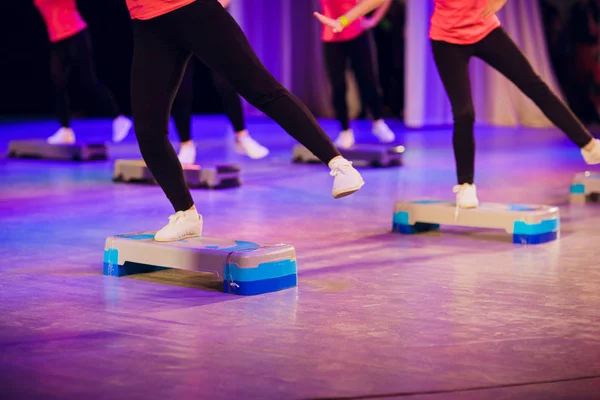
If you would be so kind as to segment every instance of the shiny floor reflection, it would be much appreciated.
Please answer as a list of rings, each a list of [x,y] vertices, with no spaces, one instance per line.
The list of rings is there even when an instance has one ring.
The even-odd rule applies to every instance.
[[[561,206],[562,234],[560,241],[538,246],[517,246],[499,232],[447,227],[438,232],[408,237],[390,233],[394,201],[425,197],[452,199],[454,177],[449,128],[409,131],[396,124],[398,143],[407,146],[404,168],[363,169],[366,185],[358,194],[337,201],[330,197],[331,179],[325,166],[290,164],[293,141],[269,120],[250,120],[251,134],[273,150],[269,159],[249,161],[233,153],[233,136],[222,117],[195,118],[195,135],[201,160],[239,163],[243,170],[243,187],[220,191],[193,190],[194,197],[205,218],[206,236],[295,245],[300,269],[298,289],[252,297],[236,297],[217,292],[213,276],[182,271],[163,271],[133,278],[112,278],[101,276],[102,251],[106,235],[159,228],[172,210],[159,189],[155,186],[115,184],[111,181],[112,162],[72,163],[35,160],[0,159],[0,399],[219,399],[392,398],[439,399],[596,398],[600,384],[600,204],[570,206],[567,201],[571,176],[586,169],[576,148],[555,130],[478,128],[477,182],[482,201],[555,204]],[[46,136],[55,130],[54,122],[0,124],[0,151],[5,154],[9,139]],[[76,121],[78,138],[109,141],[110,120]],[[111,159],[140,156],[133,136],[110,148]],[[372,142],[367,123],[358,123],[358,140]],[[328,131],[335,135],[335,123],[323,121]]]

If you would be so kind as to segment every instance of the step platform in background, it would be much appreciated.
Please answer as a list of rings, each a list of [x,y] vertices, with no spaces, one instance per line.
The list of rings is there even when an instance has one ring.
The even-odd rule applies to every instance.
[[[8,156],[12,158],[33,158],[40,159],[63,160],[83,161],[108,160],[108,148],[106,144],[85,144],[59,145],[49,144],[44,140],[35,140],[15,140],[9,142]]]
[[[575,176],[572,182],[570,193],[570,201],[573,203],[600,202],[600,173],[586,172],[584,173],[580,173]]]
[[[292,246],[283,244],[275,245],[261,245],[249,242],[199,237],[186,239],[175,242],[157,242],[153,240],[155,231],[120,235],[108,237],[105,244],[103,274],[118,277],[134,274],[152,272],[164,269],[181,269],[213,273],[223,278],[224,292],[239,295],[253,295],[277,291],[297,286],[297,268],[295,250]]]
[[[224,188],[239,187],[241,183],[240,171],[239,167],[232,165],[201,166],[195,165],[184,165],[183,168],[186,181],[189,187],[194,188],[200,188],[219,189]],[[117,160],[114,165],[113,180],[116,182],[157,184],[143,160]]]
[[[513,235],[513,243],[520,244],[538,244],[552,241],[558,238],[560,230],[560,216],[558,207],[539,205],[520,205],[485,203],[474,209],[460,209],[457,215],[455,203],[449,201],[422,200],[418,201],[396,203],[393,219],[393,230],[400,233],[409,234],[439,229],[440,225],[448,225],[478,228],[501,229]]]
[[[359,166],[386,167],[402,165],[402,156],[405,151],[404,146],[394,146],[379,144],[357,144],[349,149],[338,149],[343,157]],[[293,150],[293,154],[292,161],[296,163],[322,163],[317,157],[302,145],[296,145]]]

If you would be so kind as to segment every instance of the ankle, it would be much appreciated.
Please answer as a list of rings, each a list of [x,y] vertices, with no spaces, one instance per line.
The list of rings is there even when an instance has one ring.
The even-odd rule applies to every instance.
[[[198,216],[199,214],[194,204],[193,206],[189,208],[189,209],[185,211],[185,214],[188,216]]]
[[[593,151],[597,145],[596,140],[597,139],[592,139],[587,145],[583,147],[583,150],[589,152]]]
[[[249,136],[249,133],[247,129],[243,129],[245,130],[237,131],[235,132],[236,140],[237,141],[241,140],[241,139]]]
[[[191,140],[187,140],[189,141],[181,142],[180,146],[183,147],[194,146],[194,142]]]
[[[329,161],[328,166],[330,169],[334,168],[334,164],[341,162],[346,161],[344,157],[340,155],[335,157]]]

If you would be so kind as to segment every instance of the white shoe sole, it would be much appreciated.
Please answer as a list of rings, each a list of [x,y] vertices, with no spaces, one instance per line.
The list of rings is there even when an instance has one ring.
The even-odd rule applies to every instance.
[[[63,141],[57,142],[51,141],[47,141],[48,144],[53,145],[72,145],[76,143],[75,141]]]
[[[131,131],[132,127],[132,122],[128,122],[130,123],[125,124],[126,129],[123,129],[123,133],[122,134],[120,131],[118,135],[113,132],[113,142],[115,143],[119,143],[126,139]]]
[[[156,236],[154,237],[154,241],[159,242],[174,242],[200,236],[202,236],[202,233],[198,234],[193,234],[187,235],[183,237],[177,239],[167,240],[161,240],[156,238]]]
[[[269,155],[269,151],[267,150],[264,155],[258,156],[252,156],[247,153],[247,152],[241,149],[237,149],[236,147],[235,152],[238,154],[246,156],[250,158],[250,159],[257,160],[262,159],[268,156]]]
[[[195,160],[191,162],[181,160],[180,158],[179,160],[182,165],[195,165]]]
[[[364,185],[364,181],[360,183],[360,184],[353,187],[344,191],[338,192],[333,195],[334,199],[337,199],[345,197],[350,195],[361,189]]]

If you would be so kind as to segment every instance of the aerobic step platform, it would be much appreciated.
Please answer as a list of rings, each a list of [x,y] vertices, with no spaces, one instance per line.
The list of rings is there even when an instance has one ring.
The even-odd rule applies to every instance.
[[[240,171],[239,167],[232,165],[202,166],[196,165],[184,165],[183,168],[185,178],[189,187],[194,188],[201,188],[218,189],[236,187],[241,185]],[[113,181],[117,182],[157,184],[143,160],[117,160],[114,165]]]
[[[349,149],[338,149],[343,157],[357,165],[377,167],[383,167],[398,166],[402,165],[402,156],[405,151],[404,146],[393,146],[378,144],[357,144]],[[302,145],[296,145],[293,150],[293,154],[292,161],[296,163],[321,163],[321,161],[311,152]]]
[[[596,202],[600,201],[600,173],[586,172],[577,174],[573,179],[570,191],[570,201],[573,203],[577,203]]]
[[[448,225],[479,228],[501,229],[513,235],[513,243],[520,244],[537,244],[549,242],[557,239],[560,231],[560,219],[558,207],[539,205],[520,205],[485,203],[474,209],[460,209],[457,215],[455,203],[449,201],[422,200],[418,201],[396,203],[393,219],[393,228],[394,232],[409,234],[439,229],[440,225]]]
[[[118,277],[134,274],[152,272],[164,269],[181,269],[213,273],[223,278],[225,293],[241,295],[254,295],[277,291],[297,286],[297,265],[294,247],[285,244],[271,245],[260,245],[255,243],[203,237],[198,237],[167,243],[154,241],[154,232],[145,232],[112,236],[107,238],[105,245],[103,274]]]
[[[108,149],[106,144],[85,144],[59,145],[49,144],[44,140],[16,140],[9,142],[8,156],[12,158],[34,158],[39,159],[62,160],[85,161],[104,160],[108,160]]]

